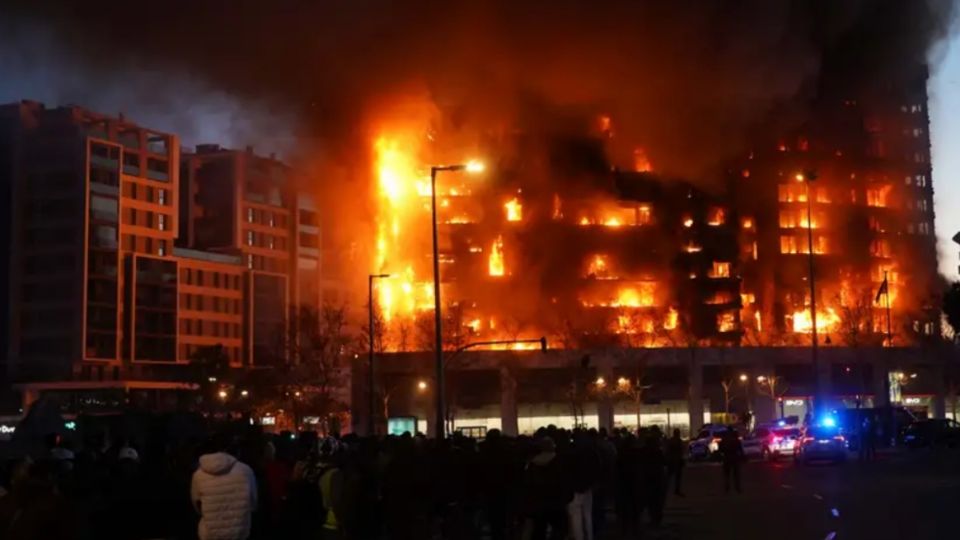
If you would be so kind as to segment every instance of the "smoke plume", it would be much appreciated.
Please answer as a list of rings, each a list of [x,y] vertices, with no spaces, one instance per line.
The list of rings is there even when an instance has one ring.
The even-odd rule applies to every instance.
[[[930,0],[701,1],[696,3],[551,1],[465,3],[437,1],[392,2],[385,0],[267,4],[254,0],[226,2],[168,2],[146,13],[138,3],[95,0],[87,2],[15,2],[0,11],[5,28],[0,34],[0,67],[12,74],[32,73],[32,88],[58,87],[52,96],[64,95],[96,105],[112,101],[134,116],[163,108],[195,137],[210,136],[196,121],[196,107],[209,107],[232,140],[262,139],[283,150],[294,131],[299,139],[320,143],[297,147],[301,152],[314,153],[320,148],[333,157],[358,143],[376,105],[410,94],[426,96],[446,115],[473,129],[545,129],[543,111],[599,110],[616,118],[618,137],[643,146],[659,171],[696,178],[744,147],[758,129],[802,120],[811,102],[824,92],[871,87],[898,75],[904,68],[925,63],[931,45],[948,33],[954,19],[954,2]]]

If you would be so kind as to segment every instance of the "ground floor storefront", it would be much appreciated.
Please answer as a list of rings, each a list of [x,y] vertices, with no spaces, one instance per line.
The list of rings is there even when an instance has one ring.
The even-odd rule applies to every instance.
[[[678,428],[686,437],[706,423],[763,422],[794,416],[802,419],[813,410],[813,396],[822,394],[831,408],[875,407],[892,403],[907,407],[919,417],[950,417],[954,407],[942,360],[918,348],[877,349],[872,354],[836,347],[821,350],[815,367],[807,348],[674,349],[583,351],[482,351],[460,355],[455,362],[447,361],[444,386],[446,430],[478,435],[495,428],[509,435],[530,433],[549,424],[559,427],[630,428],[655,425],[666,431]],[[436,383],[433,354],[382,354],[375,361],[374,424],[378,433],[410,431],[433,433],[436,420]],[[356,365],[352,378],[352,428],[361,433],[368,431],[371,397],[368,370]]]

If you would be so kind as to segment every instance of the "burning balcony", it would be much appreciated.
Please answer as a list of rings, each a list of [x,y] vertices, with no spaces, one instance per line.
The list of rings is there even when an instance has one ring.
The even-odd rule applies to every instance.
[[[581,304],[585,307],[636,308],[653,307],[659,305],[657,298],[658,283],[653,281],[638,281],[628,282],[619,281],[615,282],[595,282],[585,287],[580,296]]]
[[[644,205],[635,207],[606,205],[600,208],[587,210],[580,214],[578,224],[582,226],[603,226],[612,228],[641,226],[650,224],[652,215],[650,207]]]

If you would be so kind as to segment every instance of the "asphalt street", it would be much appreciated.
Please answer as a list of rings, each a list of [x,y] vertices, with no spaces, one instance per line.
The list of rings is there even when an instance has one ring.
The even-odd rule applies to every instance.
[[[711,539],[817,540],[956,539],[960,534],[960,451],[889,451],[880,455],[875,463],[860,463],[853,454],[846,463],[800,466],[789,460],[746,463],[743,469],[743,494],[724,494],[721,467],[714,463],[692,464],[687,467],[685,482],[686,498],[669,497],[663,527],[656,531],[648,530],[645,538],[668,539]]]

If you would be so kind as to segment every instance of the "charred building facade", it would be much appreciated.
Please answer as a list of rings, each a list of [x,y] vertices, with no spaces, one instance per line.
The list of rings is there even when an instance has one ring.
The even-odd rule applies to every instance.
[[[473,431],[498,426],[511,434],[547,423],[611,426],[652,422],[695,429],[714,411],[731,412],[730,385],[744,396],[733,408],[763,411],[762,418],[806,412],[817,385],[837,402],[885,403],[890,372],[927,371],[911,388],[913,403],[929,414],[945,414],[942,361],[931,345],[939,336],[938,296],[942,288],[937,274],[925,71],[906,86],[844,97],[818,99],[809,121],[759,142],[714,179],[681,180],[657,175],[642,149],[636,149],[629,167],[609,159],[616,121],[602,116],[576,136],[549,141],[544,151],[515,133],[489,137],[475,146],[484,155],[511,155],[496,162],[483,179],[460,173],[442,176],[437,185],[444,334],[449,379],[448,400],[464,402],[454,425]],[[408,137],[385,135],[374,143],[377,217],[371,268],[392,278],[380,281],[374,298],[382,369],[380,389],[398,389],[378,416],[417,416],[423,429],[428,421],[430,369],[414,351],[432,349],[433,301],[428,237],[431,188],[423,168],[426,151]],[[499,352],[456,353],[472,342],[503,341],[545,336],[555,351],[544,356],[507,343],[485,347]],[[354,377],[354,405],[366,402],[365,377]],[[820,357],[816,370],[809,353],[815,324]],[[427,160],[450,162],[450,155],[441,150]]]

